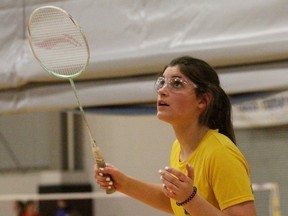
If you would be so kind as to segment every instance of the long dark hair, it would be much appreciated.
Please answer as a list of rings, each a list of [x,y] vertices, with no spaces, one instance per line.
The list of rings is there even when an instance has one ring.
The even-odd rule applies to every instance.
[[[205,93],[209,93],[212,95],[212,99],[209,105],[205,111],[201,115],[199,119],[199,123],[207,126],[211,129],[218,129],[220,133],[226,135],[229,139],[236,144],[236,141],[233,127],[231,119],[231,104],[228,96],[225,92],[220,85],[219,77],[214,69],[207,63],[205,61],[188,56],[183,56],[172,60],[164,69],[164,71],[168,67],[178,66],[181,72],[193,82],[198,86],[195,90],[198,97]]]

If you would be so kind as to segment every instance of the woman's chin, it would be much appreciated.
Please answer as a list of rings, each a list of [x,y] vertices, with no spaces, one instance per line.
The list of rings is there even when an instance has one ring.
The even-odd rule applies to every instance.
[[[157,116],[158,119],[165,122],[170,123],[171,119],[171,116],[158,111],[156,116]]]

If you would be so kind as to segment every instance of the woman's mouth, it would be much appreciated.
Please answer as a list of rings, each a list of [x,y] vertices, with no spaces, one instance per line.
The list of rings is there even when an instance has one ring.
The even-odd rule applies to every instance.
[[[165,101],[161,100],[158,101],[158,106],[169,106]]]

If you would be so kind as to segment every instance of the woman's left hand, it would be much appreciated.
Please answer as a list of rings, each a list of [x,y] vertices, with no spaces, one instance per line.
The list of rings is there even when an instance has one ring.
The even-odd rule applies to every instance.
[[[169,167],[165,167],[165,170],[159,170],[160,177],[163,183],[163,187],[162,190],[164,194],[168,197],[173,199],[178,202],[182,202],[188,198],[192,193],[193,192],[194,180],[194,171],[190,164],[186,164],[187,174],[187,175],[173,168]]]

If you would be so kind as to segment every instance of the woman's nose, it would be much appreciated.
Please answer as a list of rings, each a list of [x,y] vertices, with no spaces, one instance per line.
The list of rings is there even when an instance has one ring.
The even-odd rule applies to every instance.
[[[158,94],[161,95],[167,95],[168,91],[168,86],[166,82],[158,91]]]

